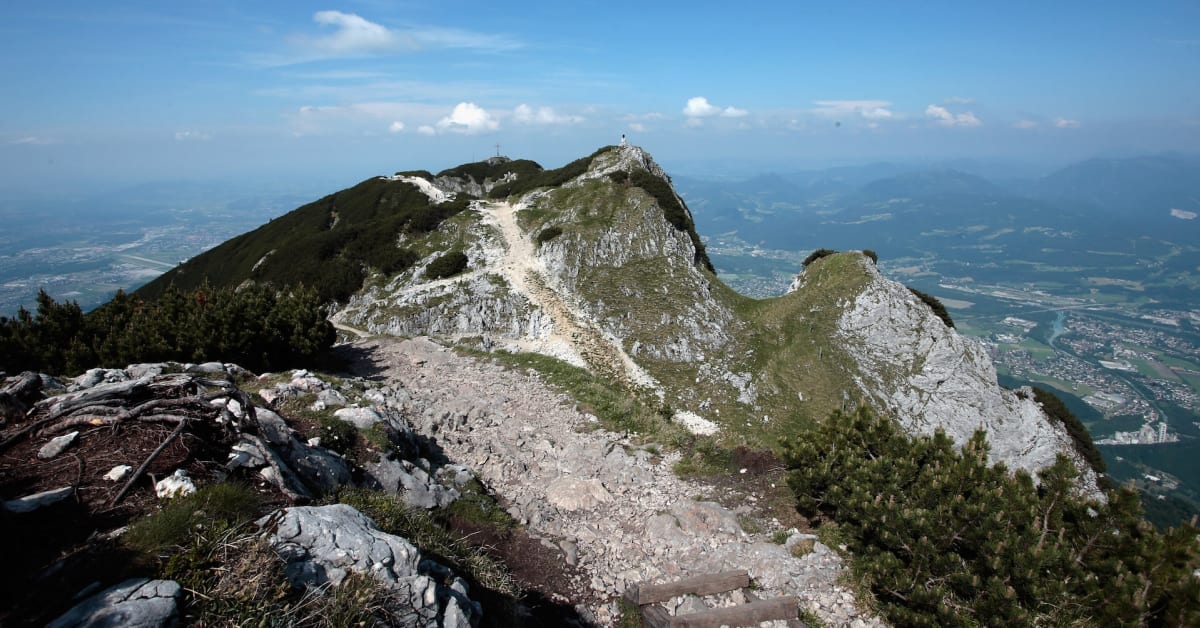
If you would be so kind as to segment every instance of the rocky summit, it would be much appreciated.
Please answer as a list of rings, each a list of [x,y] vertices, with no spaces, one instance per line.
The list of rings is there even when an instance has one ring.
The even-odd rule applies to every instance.
[[[502,198],[471,201],[470,210],[444,225],[425,259],[401,274],[373,279],[332,317],[336,324],[361,334],[430,337],[491,351],[536,352],[552,356],[654,395],[673,410],[679,422],[705,431],[710,425],[760,446],[860,401],[878,406],[915,434],[941,429],[960,443],[978,429],[987,429],[994,461],[1033,472],[1048,465],[1062,452],[1087,469],[1065,429],[1049,420],[1030,395],[998,387],[994,367],[982,348],[952,330],[911,291],[881,275],[869,258],[855,251],[818,259],[800,273],[786,296],[756,301],[734,293],[700,261],[706,259],[685,204],[669,184],[669,177],[642,148],[622,145],[598,152],[577,175],[554,187],[542,187]],[[457,250],[470,261],[463,272],[444,278],[430,278],[428,265]],[[462,186],[447,186],[445,177],[418,180],[432,203],[448,203]],[[1084,485],[1095,492],[1096,475],[1088,473]],[[672,212],[682,211],[687,220],[672,220]]]

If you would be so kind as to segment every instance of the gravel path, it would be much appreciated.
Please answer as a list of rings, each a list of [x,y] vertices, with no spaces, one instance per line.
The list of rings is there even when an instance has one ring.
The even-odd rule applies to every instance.
[[[842,569],[842,559],[819,542],[797,558],[789,549],[792,544],[813,542],[795,534],[786,546],[770,542],[770,531],[752,535],[743,530],[738,514],[709,499],[714,493],[710,486],[677,478],[672,471],[673,456],[659,456],[633,445],[620,435],[598,429],[596,418],[577,410],[571,400],[549,388],[534,375],[513,372],[493,362],[460,356],[426,339],[374,339],[354,344],[363,357],[358,373],[385,381],[386,404],[400,410],[418,431],[433,437],[451,460],[472,467],[481,479],[532,532],[558,547],[565,562],[577,565],[582,573],[568,588],[579,593],[577,600],[599,625],[612,625],[618,618],[616,599],[627,585],[640,582],[663,582],[680,577],[733,569],[747,569],[765,597],[792,595],[829,625],[883,625],[877,620],[857,614],[852,593],[835,582]]]

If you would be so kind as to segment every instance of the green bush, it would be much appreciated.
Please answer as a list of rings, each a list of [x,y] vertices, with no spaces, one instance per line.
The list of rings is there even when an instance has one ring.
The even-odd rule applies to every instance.
[[[1200,565],[1195,526],[1185,526],[1160,534],[1141,518],[1137,495],[1130,491],[1112,491],[1103,503],[1078,496],[1075,470],[1065,456],[1040,473],[1040,486],[1026,473],[988,464],[988,444],[980,431],[958,450],[942,432],[910,439],[890,420],[863,408],[852,414],[837,412],[815,429],[784,445],[789,484],[801,513],[816,520],[835,520],[850,552],[854,577],[874,596],[877,610],[895,625],[965,626],[984,625],[1197,625],[1200,620],[1200,581],[1190,574]]]
[[[943,303],[935,297],[911,287],[907,287],[909,291],[932,309],[935,314],[940,319],[950,328],[955,328],[955,325]]]
[[[819,248],[806,257],[802,262],[802,267],[806,268],[818,259],[836,254],[838,251],[831,249],[823,248]]]
[[[878,264],[878,257],[877,253],[873,250],[869,249],[865,249],[861,252],[871,260],[873,264]]]
[[[543,244],[557,237],[563,233],[562,227],[555,225],[544,228],[538,233],[535,239],[538,245]]]
[[[1106,470],[1106,465],[1100,452],[1094,444],[1090,434],[1086,427],[1070,410],[1062,400],[1050,391],[1034,385],[1033,390],[1035,399],[1042,407],[1050,419],[1063,425],[1071,438],[1076,450],[1097,474],[1104,474]]]
[[[693,244],[695,252],[693,262],[714,273],[716,272],[707,254],[706,249],[697,232],[691,215],[680,197],[676,194],[669,181],[654,175],[644,169],[636,169],[629,175],[631,184],[642,189],[654,198],[662,211],[665,219],[677,229],[688,234]]]
[[[468,266],[468,258],[462,251],[452,251],[435,259],[429,263],[424,272],[424,276],[429,279],[438,279],[447,278],[458,274],[466,270]]]
[[[200,362],[213,360],[236,363],[250,370],[261,371],[296,366],[312,366],[328,355],[336,336],[316,291],[298,286],[285,292],[260,284],[248,284],[237,289],[202,286],[188,292],[170,286],[153,302],[120,291],[107,303],[84,316],[76,303],[57,303],[43,292],[39,294],[37,315],[20,309],[15,319],[0,318],[0,370],[16,372],[32,370],[57,374],[75,374],[94,366],[120,367],[139,362]]]
[[[146,300],[156,299],[173,286],[183,290],[193,290],[207,284],[222,288],[234,288],[249,280],[288,289],[304,285],[316,290],[322,302],[343,301],[361,287],[369,268],[392,274],[407,269],[419,259],[412,252],[399,248],[399,238],[406,233],[428,233],[438,228],[444,220],[466,209],[471,199],[461,194],[453,201],[435,204],[414,184],[385,178],[375,177],[303,206],[190,259],[139,289],[136,294]],[[414,171],[408,175],[426,177],[427,171]]]

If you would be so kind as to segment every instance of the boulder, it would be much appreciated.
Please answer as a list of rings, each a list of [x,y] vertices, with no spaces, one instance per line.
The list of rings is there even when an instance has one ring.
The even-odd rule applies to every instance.
[[[367,429],[383,420],[379,413],[372,408],[352,407],[347,407],[335,411],[334,416],[341,420],[352,424],[359,429]]]
[[[180,585],[173,581],[138,578],[127,580],[88,598],[48,624],[48,628],[89,627],[99,628],[103,627],[152,628],[178,625],[178,602],[182,591]]]
[[[466,596],[466,585],[459,579],[454,579],[455,587],[439,584],[451,580],[445,567],[421,559],[420,551],[405,539],[380,531],[372,520],[345,503],[326,506],[288,508],[260,520],[259,526],[276,526],[268,539],[285,564],[285,573],[292,585],[305,587],[338,586],[351,573],[366,574],[393,589],[401,603],[399,608],[388,609],[399,619],[399,625],[434,625],[468,628],[481,616],[481,607]]]
[[[400,497],[410,506],[423,509],[446,507],[460,497],[460,493],[456,490],[443,485],[423,469],[405,461],[383,458],[364,467],[367,473],[384,491]]]

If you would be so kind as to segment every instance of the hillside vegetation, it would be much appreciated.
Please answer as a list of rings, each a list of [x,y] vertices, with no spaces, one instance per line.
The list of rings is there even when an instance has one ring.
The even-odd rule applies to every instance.
[[[120,292],[108,303],[85,315],[76,302],[56,302],[43,291],[39,293],[37,310],[33,314],[22,308],[14,319],[0,317],[0,371],[12,373],[32,371],[71,376],[97,366],[118,368],[129,364],[155,362],[234,362],[257,371],[322,364],[336,337],[316,292],[300,287],[284,292],[265,286],[247,286],[239,290],[203,285],[187,292],[170,285],[157,300],[150,301]]]

